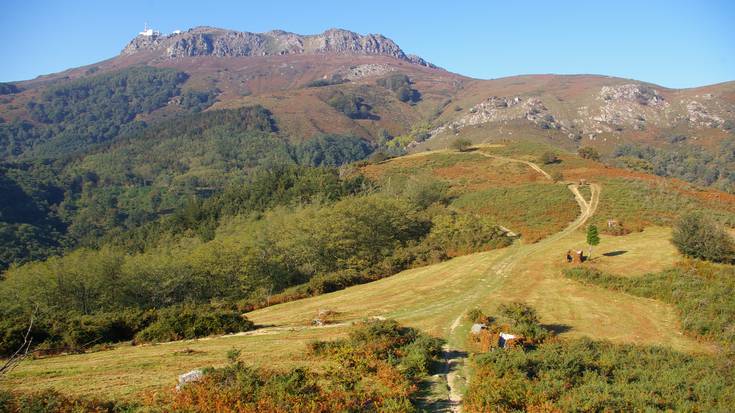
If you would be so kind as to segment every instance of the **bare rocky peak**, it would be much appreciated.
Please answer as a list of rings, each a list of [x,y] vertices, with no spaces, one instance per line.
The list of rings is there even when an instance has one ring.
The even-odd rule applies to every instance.
[[[264,33],[243,32],[207,27],[197,27],[184,32],[166,35],[156,32],[142,33],[133,39],[122,51],[122,55],[131,55],[146,51],[159,52],[162,58],[172,58],[198,56],[235,57],[248,56],[269,56],[299,54],[371,55],[386,56],[427,67],[436,67],[416,55],[406,55],[394,41],[379,34],[370,34],[364,35],[341,29],[330,29],[318,35],[303,35],[277,30]]]
[[[641,105],[656,107],[664,107],[666,103],[662,95],[655,89],[649,86],[638,84],[625,84],[616,86],[603,86],[598,97],[605,101],[624,101],[635,102]]]

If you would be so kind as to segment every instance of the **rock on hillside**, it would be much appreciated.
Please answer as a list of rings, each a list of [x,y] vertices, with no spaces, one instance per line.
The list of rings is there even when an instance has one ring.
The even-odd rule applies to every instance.
[[[564,99],[558,96],[566,91],[575,89],[560,75],[554,84],[550,81],[542,87],[529,85],[513,94],[501,96],[492,95],[451,117],[445,118],[443,122],[430,132],[430,137],[445,133],[456,134],[464,128],[483,125],[489,128],[499,128],[511,121],[525,121],[532,127],[544,130],[556,130],[576,141],[584,137],[594,141],[599,136],[617,139],[626,136],[642,136],[647,133],[655,137],[669,133],[682,133],[683,128],[688,128],[693,135],[708,129],[724,134],[731,130],[735,117],[735,104],[713,93],[702,93],[697,90],[680,90],[661,88],[644,83],[614,80],[609,84],[587,85],[583,88],[578,87]],[[488,88],[486,94],[507,86],[500,85],[493,88]],[[523,84],[525,80],[515,79],[516,84]],[[415,146],[421,142],[413,142]]]
[[[122,55],[131,55],[145,51],[159,52],[163,58],[171,58],[201,56],[232,57],[255,56],[268,56],[312,54],[371,55],[386,56],[422,66],[436,68],[432,64],[415,55],[407,55],[394,41],[379,34],[370,34],[364,35],[341,29],[331,29],[316,35],[301,35],[278,30],[262,33],[243,32],[207,27],[197,27],[184,32],[166,35],[150,31],[134,38],[122,51]]]

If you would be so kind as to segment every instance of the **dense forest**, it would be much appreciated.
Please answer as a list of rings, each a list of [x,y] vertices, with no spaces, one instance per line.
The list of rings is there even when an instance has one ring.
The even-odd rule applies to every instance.
[[[323,136],[298,144],[293,144],[278,135],[276,123],[269,112],[261,107],[247,107],[234,110],[211,111],[187,115],[118,136],[113,142],[96,146],[80,157],[52,160],[7,161],[0,166],[1,185],[8,189],[5,203],[0,218],[1,237],[9,242],[0,259],[0,269],[6,268],[12,263],[41,258],[58,253],[65,247],[80,245],[94,246],[111,233],[121,233],[157,220],[193,202],[218,194],[226,188],[244,184],[253,170],[281,165],[336,166],[367,157],[373,149],[365,140],[348,136]]]
[[[108,141],[121,134],[144,127],[145,123],[136,119],[138,115],[149,113],[166,105],[171,98],[180,94],[180,87],[187,78],[185,73],[167,69],[157,69],[149,67],[135,67],[116,72],[78,79],[47,88],[38,99],[32,100],[26,105],[32,122],[26,121],[15,121],[6,125],[0,125],[0,154],[4,157],[24,155],[24,157],[46,158],[59,157],[85,149],[97,143]]]
[[[418,181],[382,188],[348,164],[368,157],[375,148],[368,141],[352,136],[323,135],[296,144],[280,134],[276,119],[262,106],[203,111],[217,93],[183,93],[179,104],[189,111],[169,119],[125,129],[140,115],[166,104],[187,77],[177,72],[140,68],[87,78],[53,87],[28,107],[32,116],[30,130],[43,130],[54,145],[75,156],[60,156],[35,146],[20,146],[22,158],[10,156],[0,167],[0,183],[6,196],[0,210],[0,231],[4,245],[0,270],[5,270],[0,283],[0,352],[13,351],[23,327],[34,316],[32,335],[37,349],[51,352],[83,349],[90,345],[126,340],[161,341],[252,328],[238,312],[274,303],[335,290],[384,277],[413,266],[440,261],[454,255],[502,247],[511,242],[494,222],[452,209],[444,186]]]
[[[678,178],[703,186],[711,186],[731,193],[735,192],[735,136],[724,139],[716,150],[710,151],[695,145],[684,145],[680,143],[686,140],[686,136],[677,136],[670,139],[673,147],[664,149],[652,147],[627,144],[619,146],[613,153],[615,163],[625,167],[661,176]]]
[[[232,187],[204,201],[193,201],[166,218],[118,236],[109,235],[106,242],[97,249],[78,249],[63,256],[27,264],[8,270],[0,286],[0,312],[6,320],[3,351],[10,351],[18,327],[35,311],[37,343],[49,348],[76,348],[82,345],[76,338],[78,322],[96,342],[116,341],[117,337],[107,335],[110,322],[124,323],[131,336],[137,334],[155,320],[146,311],[187,304],[215,305],[219,302],[233,303],[241,310],[335,290],[387,276],[409,267],[443,260],[452,255],[501,247],[509,244],[510,240],[494,223],[449,209],[443,187],[412,183],[387,193],[371,184],[357,173],[339,175],[336,169],[323,167],[286,166],[271,170],[260,170],[252,175],[247,186]],[[109,317],[112,313],[131,315],[125,322]]]

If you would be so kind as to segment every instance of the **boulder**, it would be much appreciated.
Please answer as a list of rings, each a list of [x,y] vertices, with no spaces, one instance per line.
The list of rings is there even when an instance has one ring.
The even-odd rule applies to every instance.
[[[178,376],[178,383],[175,390],[180,390],[184,386],[189,383],[201,381],[204,376],[202,369],[196,369],[185,373]]]

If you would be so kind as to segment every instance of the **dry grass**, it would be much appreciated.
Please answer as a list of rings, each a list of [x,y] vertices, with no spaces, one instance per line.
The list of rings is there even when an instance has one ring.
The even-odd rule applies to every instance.
[[[244,360],[272,367],[311,363],[300,358],[305,343],[313,339],[330,339],[343,333],[343,327],[305,328],[320,308],[339,311],[341,320],[354,320],[374,316],[393,318],[438,336],[448,337],[451,324],[466,310],[478,306],[490,314],[499,303],[516,300],[528,301],[538,309],[543,322],[570,328],[563,336],[584,336],[615,341],[665,345],[684,351],[701,351],[698,343],[682,334],[674,308],[658,301],[639,298],[601,288],[585,286],[562,277],[564,251],[584,246],[584,235],[578,231],[567,236],[530,245],[518,244],[505,249],[459,257],[436,265],[405,271],[392,277],[329,294],[274,306],[247,314],[256,323],[286,327],[295,327],[296,331],[278,330],[261,335],[230,336],[138,347],[122,346],[114,350],[89,354],[52,357],[25,363],[13,372],[3,387],[26,389],[54,388],[76,394],[130,398],[141,392],[173,385],[177,375],[197,367],[224,364],[226,351],[233,347],[242,349]],[[636,275],[673,265],[678,257],[668,243],[669,229],[651,228],[643,232],[620,237],[604,237],[596,250],[600,253],[625,250],[623,255],[596,258],[591,265],[620,274]],[[460,345],[468,325],[460,325],[452,339],[453,345]],[[504,271],[506,263],[514,263],[510,271]],[[190,354],[180,353],[186,349],[196,350]]]
[[[535,244],[517,243],[509,248],[459,257],[439,264],[406,271],[385,279],[312,298],[281,304],[249,313],[249,317],[258,324],[276,326],[259,333],[138,347],[122,346],[107,352],[54,357],[23,363],[1,386],[10,388],[33,389],[52,387],[71,393],[123,398],[131,398],[142,392],[172,385],[177,375],[197,367],[224,364],[226,351],[234,346],[243,350],[243,359],[271,367],[310,363],[301,356],[305,343],[313,339],[329,339],[343,334],[347,322],[375,316],[393,318],[434,335],[448,338],[452,346],[461,348],[468,326],[461,317],[468,308],[479,307],[491,314],[501,302],[520,300],[529,302],[538,309],[543,322],[562,327],[564,336],[586,336],[613,341],[663,345],[686,351],[702,351],[703,347],[694,340],[682,335],[674,308],[666,304],[600,288],[585,286],[563,277],[564,254],[568,249],[584,247],[584,236],[577,220],[574,225]],[[679,257],[668,242],[669,229],[654,227],[641,232],[619,237],[603,236],[594,260],[588,264],[610,272],[631,276],[662,269],[675,263]],[[339,312],[339,325],[319,328],[307,327],[320,309]],[[441,154],[438,168],[450,168],[465,161],[456,159],[449,163]],[[410,166],[419,158],[434,162],[435,154],[411,157]],[[468,162],[494,162],[490,159],[485,161],[468,154]],[[622,254],[598,255],[615,251],[626,251]],[[387,163],[401,165],[406,159]]]
[[[400,181],[419,176],[425,176],[445,182],[457,193],[463,193],[496,187],[510,187],[521,184],[535,182],[543,182],[545,178],[524,165],[504,160],[485,157],[478,153],[461,153],[450,151],[436,151],[428,153],[422,153],[394,159],[377,164],[371,164],[364,167],[362,171],[365,175],[385,184],[390,181]]]
[[[284,367],[314,362],[300,358],[309,340],[336,338],[344,332],[343,328],[327,328],[286,331],[259,332],[151,345],[136,346],[122,345],[112,350],[84,354],[55,356],[25,362],[0,383],[0,387],[21,390],[36,390],[51,388],[70,394],[127,400],[131,400],[142,393],[175,385],[178,375],[194,369],[209,366],[221,366],[226,364],[226,352],[234,347],[242,351],[242,360],[265,367]]]

